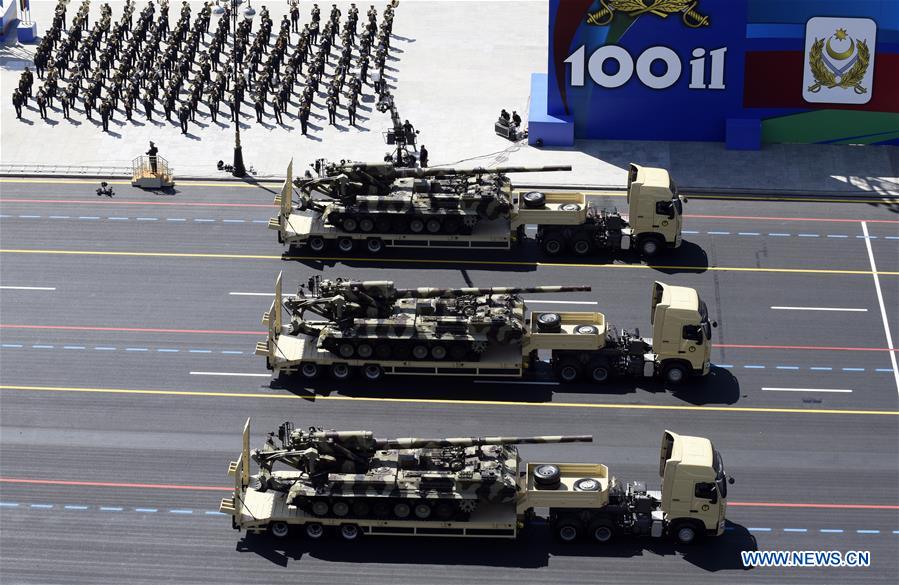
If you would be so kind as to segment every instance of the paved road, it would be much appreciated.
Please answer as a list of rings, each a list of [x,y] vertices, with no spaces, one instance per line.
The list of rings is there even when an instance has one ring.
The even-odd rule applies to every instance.
[[[2,181],[0,204],[0,367],[0,544],[3,581],[39,583],[160,582],[295,582],[298,578],[345,582],[409,583],[513,579],[519,582],[654,582],[673,579],[682,582],[895,581],[899,522],[899,393],[885,334],[884,318],[896,343],[899,332],[899,218],[892,208],[874,203],[690,200],[684,253],[650,267],[607,258],[545,260],[530,245],[510,253],[449,256],[402,251],[380,260],[283,260],[273,233],[265,229],[276,185],[238,187],[225,184],[180,185],[175,195],[155,196],[117,185],[117,198],[97,200],[91,183]],[[535,532],[516,544],[373,539],[349,551],[336,543],[283,545],[231,532],[227,518],[213,513],[228,484],[226,465],[239,452],[239,429],[247,416],[253,416],[254,444],[285,419],[343,429],[368,428],[380,435],[595,434],[595,445],[524,446],[528,459],[602,460],[622,479],[655,480],[658,436],[664,428],[712,437],[738,482],[731,490],[730,531],[710,547],[683,551],[662,543],[622,543],[610,549],[557,547]],[[262,360],[252,355],[277,271],[281,269],[289,289],[311,276],[393,279],[403,286],[589,284],[593,292],[529,296],[537,308],[601,310],[617,325],[648,329],[649,284],[654,279],[697,287],[717,321],[712,377],[675,393],[643,380],[598,387],[392,379],[376,386],[320,380],[312,387],[291,380],[270,385]],[[738,550],[860,549],[873,551],[872,569],[742,570]],[[596,196],[598,203],[624,206],[620,197]]]

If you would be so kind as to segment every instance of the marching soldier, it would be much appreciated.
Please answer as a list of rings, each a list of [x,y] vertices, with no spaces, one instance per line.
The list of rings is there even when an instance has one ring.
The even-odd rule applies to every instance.
[[[20,89],[16,88],[13,93],[12,100],[16,113],[17,119],[21,119],[22,115],[22,110],[24,102],[24,98]]]
[[[356,127],[356,104],[355,99],[352,99],[347,106],[347,110],[348,114],[349,122],[350,125]]]
[[[182,102],[179,112],[179,118],[181,129],[182,134],[187,134],[188,128],[188,123],[190,119],[190,110],[186,102]]]
[[[108,133],[109,127],[109,122],[110,116],[111,106],[108,100],[104,99],[100,106],[100,111],[102,123],[103,131]]]
[[[38,92],[36,98],[41,117],[46,120],[47,116],[47,100],[45,92],[42,87]]]
[[[264,115],[264,99],[261,95],[257,93],[254,100],[254,106],[258,124],[263,122],[262,116]]]
[[[329,125],[335,125],[336,121],[337,103],[334,97],[330,96],[326,102],[327,107],[329,116]]]

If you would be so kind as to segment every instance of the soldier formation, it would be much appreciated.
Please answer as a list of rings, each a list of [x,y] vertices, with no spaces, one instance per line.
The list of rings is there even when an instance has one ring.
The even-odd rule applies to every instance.
[[[349,125],[356,126],[356,112],[364,85],[370,84],[380,97],[386,90],[384,71],[389,51],[396,0],[387,6],[380,18],[373,4],[363,18],[354,3],[345,17],[335,3],[324,21],[318,4],[312,4],[310,21],[301,27],[299,2],[292,3],[290,11],[281,21],[277,33],[272,33],[274,24],[265,5],[261,8],[255,33],[252,20],[241,18],[233,31],[231,7],[227,6],[212,28],[212,4],[208,2],[192,17],[190,4],[182,2],[178,20],[171,26],[169,0],[149,1],[135,19],[135,2],[127,0],[121,18],[115,22],[108,2],[101,6],[99,18],[90,27],[90,0],[83,0],[71,22],[66,23],[67,2],[59,0],[52,24],[35,51],[34,68],[40,83],[34,92],[35,79],[30,67],[25,69],[11,98],[18,118],[33,96],[42,118],[47,119],[47,110],[57,99],[67,120],[79,102],[88,120],[98,114],[104,132],[119,111],[130,121],[137,109],[151,122],[161,113],[169,123],[175,114],[185,135],[204,105],[215,124],[224,104],[233,122],[240,116],[243,104],[251,103],[261,124],[270,111],[275,123],[282,124],[284,115],[299,118],[303,135],[307,133],[312,108],[322,101],[328,111],[329,124],[336,125],[339,110],[344,108]]]

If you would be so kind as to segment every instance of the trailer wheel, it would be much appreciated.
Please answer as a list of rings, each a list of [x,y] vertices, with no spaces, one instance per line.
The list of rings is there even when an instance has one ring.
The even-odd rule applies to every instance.
[[[556,368],[556,375],[563,383],[571,383],[577,381],[581,375],[581,367],[575,360],[563,360]]]
[[[561,472],[559,467],[551,464],[538,465],[534,470],[534,478],[535,484],[542,486],[554,486],[558,485],[561,479]]]
[[[384,241],[379,238],[369,238],[366,243],[366,247],[368,252],[372,254],[378,254],[382,252],[384,247]]]
[[[582,235],[573,239],[570,245],[573,252],[579,256],[587,256],[592,250],[592,243],[588,236]]]
[[[663,370],[663,375],[665,380],[669,385],[676,386],[683,384],[689,375],[688,369],[684,364],[677,362],[666,365]]]
[[[605,521],[599,520],[601,521],[596,521],[590,526],[589,531],[594,541],[600,544],[607,544],[613,540],[614,536],[614,530],[612,525]]]
[[[308,538],[315,540],[322,538],[324,534],[324,528],[321,524],[317,523],[309,523],[305,525],[305,533]]]
[[[369,233],[373,231],[375,227],[375,223],[373,219],[369,216],[363,216],[359,221],[359,228],[361,232]]]
[[[306,378],[311,379],[317,377],[319,373],[319,369],[317,364],[308,362],[302,364],[300,368],[301,374]]]
[[[354,247],[355,243],[351,238],[338,238],[337,245],[339,250],[344,253],[348,253],[352,251]]]
[[[330,371],[333,378],[337,380],[345,380],[349,378],[352,374],[352,370],[348,364],[340,363],[336,363],[331,366]]]
[[[353,217],[348,216],[341,219],[341,227],[343,231],[350,232],[355,232],[359,226],[359,222]]]
[[[342,539],[346,541],[355,541],[359,539],[362,535],[362,531],[357,524],[342,524],[339,528],[339,532]]]
[[[580,325],[575,328],[575,333],[585,335],[594,335],[599,332],[597,327],[592,325]]]
[[[314,252],[319,253],[324,251],[326,247],[326,242],[324,238],[315,236],[308,239],[307,244],[310,250]]]
[[[546,254],[550,256],[556,256],[564,252],[565,244],[563,236],[557,232],[551,232],[544,235],[541,242],[541,247]]]
[[[561,318],[559,314],[555,313],[542,313],[537,316],[537,328],[538,332],[558,332],[561,328]]]
[[[564,543],[572,543],[576,541],[580,538],[580,527],[576,522],[569,520],[562,520],[555,527],[555,533],[557,538]]]
[[[564,204],[560,207],[562,211],[572,212],[574,211],[578,211],[582,208],[579,204],[575,203],[568,203]]]
[[[641,255],[645,258],[651,258],[658,255],[662,247],[659,239],[655,236],[645,236],[639,240],[639,248]]]
[[[366,379],[370,381],[376,381],[381,379],[383,375],[383,369],[377,364],[366,364],[363,368],[363,374]]]
[[[592,478],[583,478],[576,481],[573,486],[575,491],[590,492],[599,491],[601,486],[599,482]]]
[[[425,223],[422,219],[418,218],[412,218],[409,223],[409,230],[414,233],[422,233],[425,228]]]
[[[543,192],[535,191],[523,193],[521,198],[526,208],[541,208],[545,206],[546,197]]]
[[[269,526],[269,530],[274,537],[278,538],[284,538],[288,535],[289,531],[289,527],[287,523],[281,521],[272,522]]]
[[[681,522],[673,525],[671,529],[671,533],[677,543],[683,545],[689,545],[694,543],[699,539],[700,535],[696,525],[692,522]]]

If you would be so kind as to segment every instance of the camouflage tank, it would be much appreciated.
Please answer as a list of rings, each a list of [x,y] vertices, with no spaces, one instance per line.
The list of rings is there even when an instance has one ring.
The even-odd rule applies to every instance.
[[[411,360],[445,360],[460,361],[477,360],[492,344],[507,345],[520,344],[526,327],[523,294],[590,291],[588,286],[544,286],[521,288],[503,287],[481,288],[396,288],[391,281],[321,281],[310,279],[310,292],[300,289],[296,298],[284,303],[292,315],[290,333],[316,336],[318,347],[346,359]],[[322,316],[328,321],[311,321],[304,319],[307,310]]]
[[[519,491],[518,473],[520,461],[516,444],[591,442],[592,436],[486,437],[426,439],[413,438],[377,439],[368,431],[338,432],[312,427],[307,430],[295,430],[291,422],[280,426],[277,433],[271,433],[263,448],[251,454],[261,470],[258,479],[260,491],[273,490],[288,493],[288,503],[318,517],[374,518],[418,520],[437,519],[444,520],[463,519],[480,505],[488,503],[507,504],[516,501]],[[279,463],[287,466],[291,471],[272,470]]]
[[[298,180],[294,181],[300,192],[300,210],[311,209],[321,214],[324,223],[346,232],[447,234],[470,233],[479,221],[509,217],[512,210],[511,184],[505,174],[515,172],[541,172],[570,170],[571,166],[514,167],[479,168],[467,170],[451,168],[421,169],[398,168],[390,164],[343,163],[326,165],[324,177]],[[334,201],[313,199],[313,193],[323,194]]]

